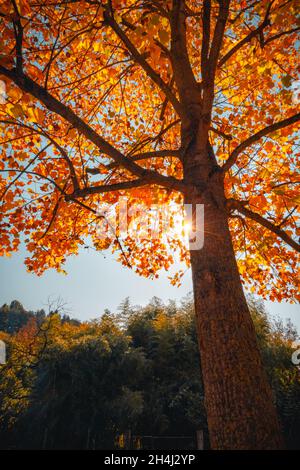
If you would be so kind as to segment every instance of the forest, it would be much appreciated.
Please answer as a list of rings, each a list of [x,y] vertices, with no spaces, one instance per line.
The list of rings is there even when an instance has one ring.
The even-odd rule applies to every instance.
[[[200,366],[192,296],[187,296],[178,304],[171,300],[167,305],[155,296],[145,307],[135,306],[126,297],[115,314],[107,310],[96,319],[84,322],[72,319],[51,305],[46,313],[43,309],[36,312],[27,311],[18,300],[0,307],[0,338],[8,345],[7,363],[0,367],[0,449],[104,449],[123,448],[119,438],[130,429],[134,436],[194,436],[197,430],[203,430],[206,450],[210,447],[203,397],[203,387],[199,372]],[[292,344],[297,337],[297,331],[290,322],[285,323],[269,316],[261,303],[248,296],[248,302],[265,368],[274,393],[274,398],[288,449],[300,449],[300,370],[291,362]],[[214,358],[218,362],[218,350]],[[140,440],[141,448],[146,441]]]

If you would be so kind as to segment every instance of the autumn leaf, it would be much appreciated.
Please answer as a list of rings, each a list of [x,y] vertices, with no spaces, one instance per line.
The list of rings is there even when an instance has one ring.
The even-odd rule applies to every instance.
[[[14,117],[17,118],[23,115],[24,113],[22,106],[19,104],[14,105],[11,109],[11,112]]]
[[[167,44],[169,41],[169,33],[165,30],[159,30],[158,33],[160,41],[164,44]]]

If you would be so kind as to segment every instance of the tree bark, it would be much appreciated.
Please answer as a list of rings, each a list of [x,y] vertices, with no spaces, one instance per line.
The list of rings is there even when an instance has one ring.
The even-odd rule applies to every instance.
[[[215,179],[212,178],[204,196],[187,194],[185,198],[186,203],[204,203],[204,245],[201,250],[190,250],[197,327],[205,395],[205,402],[211,446],[214,449],[278,449],[284,447],[272,392],[262,364],[254,327],[244,294],[237,266],[229,229],[222,178],[217,175]]]

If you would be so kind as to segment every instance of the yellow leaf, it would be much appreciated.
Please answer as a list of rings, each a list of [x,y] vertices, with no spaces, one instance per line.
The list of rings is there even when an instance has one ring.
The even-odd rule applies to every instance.
[[[30,107],[29,109],[28,107],[28,113],[29,121],[40,123],[42,123],[45,118],[45,115],[43,111],[39,108],[34,108]]]
[[[159,30],[158,33],[160,41],[164,44],[168,43],[169,41],[169,33],[165,30]]]
[[[11,109],[11,112],[14,117],[17,118],[23,115],[24,113],[22,106],[19,104],[14,105]]]

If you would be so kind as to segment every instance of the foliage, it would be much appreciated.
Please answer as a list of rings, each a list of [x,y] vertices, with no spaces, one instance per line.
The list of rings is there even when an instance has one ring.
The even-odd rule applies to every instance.
[[[36,317],[30,318],[27,324],[11,334],[0,332],[7,343],[9,351],[7,364],[1,367],[0,380],[0,440],[2,448],[44,448],[57,449],[114,448],[116,436],[130,428],[135,435],[193,435],[197,429],[203,429],[208,440],[197,340],[194,322],[193,302],[189,296],[178,305],[174,302],[165,305],[156,297],[145,307],[131,306],[128,298],[121,304],[117,314],[107,312],[98,320],[82,323],[63,320],[58,314],[46,315],[42,323],[38,322]],[[283,326],[280,322],[269,319],[261,304],[248,298],[265,366],[276,397],[276,402],[288,444],[292,448],[299,448],[300,414],[300,380],[299,371],[291,362],[292,344],[297,335],[292,325]],[[20,316],[25,311],[22,306]]]
[[[11,334],[17,332],[21,327],[26,325],[30,319],[34,317],[33,312],[29,312],[25,311],[24,307],[19,302],[15,300],[10,303],[10,305],[4,304],[0,309],[0,330]],[[40,315],[43,316],[44,311],[41,311]]]
[[[7,92],[1,96],[0,112],[2,152],[0,161],[1,213],[1,255],[18,249],[22,233],[30,255],[26,261],[27,269],[40,274],[49,267],[62,271],[67,256],[76,253],[89,239],[97,250],[109,248],[118,253],[123,264],[146,276],[157,276],[160,269],[168,269],[177,257],[189,263],[188,252],[176,229],[155,240],[145,235],[140,239],[130,232],[121,243],[117,232],[105,234],[96,212],[103,204],[114,205],[122,195],[128,196],[128,206],[160,204],[182,203],[183,196],[199,192],[204,202],[213,189],[205,193],[211,175],[219,172],[224,178],[227,211],[241,275],[245,283],[260,295],[295,300],[299,294],[299,278],[296,274],[299,229],[297,225],[299,200],[297,167],[299,155],[296,133],[298,120],[297,61],[299,22],[297,15],[297,0],[261,0],[250,2],[243,0],[152,1],[120,0],[104,1],[0,0],[1,27],[0,73]],[[195,153],[204,160],[209,148],[209,162],[201,163],[203,171],[190,182],[187,167],[195,165]],[[174,226],[181,209],[177,207],[171,215]],[[189,155],[196,141],[199,150]],[[97,230],[102,230],[105,236],[100,239]],[[178,273],[172,282],[181,282]],[[129,220],[134,224],[136,218],[133,214]]]

